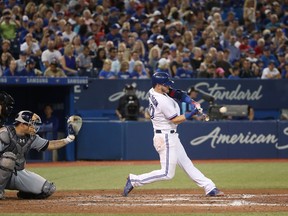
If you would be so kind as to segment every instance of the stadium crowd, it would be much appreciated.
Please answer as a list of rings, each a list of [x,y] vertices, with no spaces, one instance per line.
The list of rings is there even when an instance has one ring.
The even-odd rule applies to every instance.
[[[272,79],[288,79],[288,0],[189,0],[176,1],[172,0],[58,0],[31,1],[26,0],[0,0],[1,17],[0,22],[1,48],[0,76],[48,76],[52,77],[75,76],[85,76],[103,79],[149,79],[155,71],[166,71],[174,78],[208,78],[231,79],[251,78]]]

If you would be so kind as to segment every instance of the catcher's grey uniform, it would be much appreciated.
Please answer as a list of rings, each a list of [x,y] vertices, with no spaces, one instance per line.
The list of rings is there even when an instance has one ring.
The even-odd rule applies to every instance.
[[[45,151],[48,146],[49,141],[40,137],[39,135],[29,135],[19,136],[16,134],[14,126],[8,126],[0,128],[0,152],[1,158],[5,157],[5,152],[14,153],[16,156],[16,161],[13,173],[9,171],[10,178],[6,178],[7,172],[5,174],[5,166],[0,172],[0,191],[5,189],[16,190],[20,190],[20,197],[18,193],[18,197],[25,198],[26,194],[28,198],[45,198],[51,195],[56,189],[53,183],[50,183],[45,179],[39,175],[33,172],[31,172],[25,169],[26,160],[25,158],[30,149],[35,149],[38,151]],[[0,162],[0,166],[3,167],[3,158]],[[10,165],[10,171],[14,168]]]

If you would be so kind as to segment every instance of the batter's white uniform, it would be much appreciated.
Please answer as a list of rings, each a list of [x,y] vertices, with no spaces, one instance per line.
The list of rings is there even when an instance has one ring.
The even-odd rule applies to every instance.
[[[137,187],[157,181],[173,179],[177,163],[198,186],[204,188],[206,195],[215,188],[215,184],[208,178],[203,175],[193,164],[187,155],[179,139],[177,131],[177,125],[170,120],[180,115],[180,108],[176,101],[167,95],[156,93],[152,87],[149,91],[149,108],[154,130],[154,139],[153,137],[154,146],[160,157],[161,169],[153,171],[152,172],[139,175],[130,174],[129,176],[133,187]]]

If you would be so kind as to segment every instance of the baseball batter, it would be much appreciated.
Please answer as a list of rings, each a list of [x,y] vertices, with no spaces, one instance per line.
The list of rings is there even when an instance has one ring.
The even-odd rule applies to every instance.
[[[39,175],[25,169],[26,160],[25,158],[30,149],[35,149],[38,151],[52,150],[61,148],[74,140],[77,133],[74,129],[71,124],[68,124],[68,136],[64,139],[50,141],[42,138],[36,134],[42,121],[38,115],[28,110],[25,110],[18,113],[12,126],[2,126],[0,129],[0,199],[4,199],[4,190],[7,189],[20,191],[17,194],[18,198],[27,199],[44,199],[52,195],[56,189],[55,185]]]
[[[221,196],[225,194],[216,188],[215,184],[208,178],[206,177],[196,168],[188,157],[182,145],[177,132],[177,125],[185,121],[202,110],[199,104],[195,104],[188,95],[185,94],[181,95],[182,100],[193,104],[194,108],[192,111],[183,115],[180,115],[180,109],[178,103],[169,95],[169,87],[174,83],[170,79],[168,74],[164,72],[155,72],[152,77],[152,87],[149,91],[149,104],[150,118],[151,118],[154,130],[154,139],[153,137],[154,146],[160,157],[161,169],[153,171],[152,172],[139,175],[129,174],[123,193],[123,196],[127,196],[129,192],[133,190],[134,187],[139,187],[153,182],[172,179],[175,174],[176,165],[178,164],[197,185],[203,188],[207,196]]]

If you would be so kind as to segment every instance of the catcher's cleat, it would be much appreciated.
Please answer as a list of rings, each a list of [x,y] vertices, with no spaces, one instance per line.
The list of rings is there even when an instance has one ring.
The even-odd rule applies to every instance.
[[[127,179],[127,180],[126,184],[124,188],[123,194],[122,195],[126,197],[127,197],[129,193],[133,190],[134,187],[133,187],[129,176]]]
[[[217,188],[215,188],[209,192],[206,196],[224,196],[224,192],[221,191]]]

